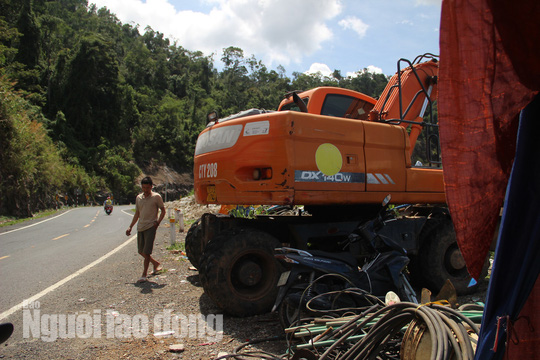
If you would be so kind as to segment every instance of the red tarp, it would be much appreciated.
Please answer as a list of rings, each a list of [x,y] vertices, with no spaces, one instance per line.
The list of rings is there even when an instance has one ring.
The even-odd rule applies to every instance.
[[[469,1],[444,0],[442,6],[440,41],[440,58],[438,107],[439,111],[440,133],[447,200],[455,227],[458,242],[471,276],[478,278],[494,235],[514,156],[519,113],[540,89],[540,33],[539,29],[540,11],[540,0],[523,0],[518,2],[477,0]]]
[[[522,0],[517,2],[488,0],[443,0],[440,39],[439,121],[447,201],[453,218],[459,245],[472,277],[478,277],[494,235],[497,219],[503,202],[514,157],[519,113],[527,105],[527,110],[522,115],[519,155],[516,159],[508,201],[510,206],[506,209],[488,293],[482,328],[475,359],[503,359],[505,343],[508,359],[523,359],[537,356],[540,337],[538,335],[539,320],[538,243],[537,177],[539,160],[535,140],[540,138],[538,101],[530,102],[540,89],[540,0]],[[526,304],[522,307],[535,280],[536,285]]]

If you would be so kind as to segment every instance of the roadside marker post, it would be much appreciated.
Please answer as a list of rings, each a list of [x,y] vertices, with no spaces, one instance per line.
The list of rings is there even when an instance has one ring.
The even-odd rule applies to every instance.
[[[170,208],[169,210],[168,208],[169,213],[170,229],[170,245],[174,245],[176,240],[175,225],[175,219],[173,211],[172,213]]]
[[[183,233],[184,231],[184,218],[181,209],[175,209],[176,214],[175,219],[178,219],[176,220],[179,224],[179,232]]]

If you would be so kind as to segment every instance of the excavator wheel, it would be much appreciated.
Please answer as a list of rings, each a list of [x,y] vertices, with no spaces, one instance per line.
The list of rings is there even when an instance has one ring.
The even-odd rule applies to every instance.
[[[282,268],[274,256],[274,249],[281,245],[277,239],[264,232],[251,229],[230,229],[213,238],[206,246],[200,262],[199,272],[201,283],[207,295],[212,299],[214,303],[228,314],[239,317],[251,316],[269,311],[274,303],[277,293],[277,284]]]
[[[487,260],[480,278],[474,286],[468,286],[471,282],[471,277],[468,272],[462,255],[457,244],[456,237],[452,222],[448,216],[428,220],[421,234],[421,241],[420,256],[418,265],[422,279],[425,284],[432,292],[437,293],[442,287],[448,278],[450,279],[455,288],[458,295],[464,295],[474,293],[478,289],[480,282],[484,279],[487,274]]]
[[[185,240],[185,246],[186,254],[189,260],[194,267],[198,269],[200,264],[200,260],[203,252],[203,246],[201,236],[202,233],[201,228],[201,218],[200,218],[192,224],[186,235]]]

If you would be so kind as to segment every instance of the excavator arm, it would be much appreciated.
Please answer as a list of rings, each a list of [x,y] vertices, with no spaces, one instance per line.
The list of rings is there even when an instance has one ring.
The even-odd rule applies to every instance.
[[[439,164],[441,159],[434,159],[431,153],[439,154],[437,125],[433,117],[432,112],[433,102],[437,96],[438,62],[432,54],[427,54],[416,58],[413,62],[401,58],[398,62],[398,71],[390,80],[370,114],[370,120],[395,124],[408,128],[409,132],[410,153],[411,157],[419,135],[422,131],[426,129],[426,142],[428,153],[427,159],[432,163]],[[426,57],[431,57],[430,61],[419,63]],[[405,69],[401,69],[402,62],[409,65]],[[423,119],[428,114],[428,120]],[[433,146],[438,147],[433,150]]]

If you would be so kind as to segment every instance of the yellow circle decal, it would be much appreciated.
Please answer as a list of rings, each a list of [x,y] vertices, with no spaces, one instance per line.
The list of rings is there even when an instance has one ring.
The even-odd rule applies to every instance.
[[[343,161],[340,151],[337,147],[329,143],[325,143],[320,145],[317,150],[315,155],[317,167],[324,175],[328,176],[332,176],[338,173],[341,169]]]

